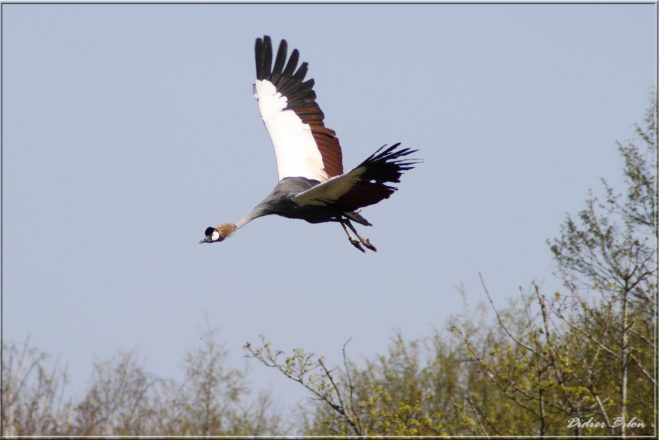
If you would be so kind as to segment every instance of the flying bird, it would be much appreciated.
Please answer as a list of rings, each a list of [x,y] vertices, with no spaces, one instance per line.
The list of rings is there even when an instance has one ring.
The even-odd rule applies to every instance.
[[[279,182],[268,196],[236,223],[226,223],[206,228],[201,243],[213,243],[223,241],[255,218],[275,214],[288,218],[301,219],[311,223],[336,222],[342,226],[351,244],[364,253],[366,248],[376,252],[376,248],[367,237],[360,236],[352,222],[367,226],[372,226],[357,210],[387,198],[398,189],[392,183],[398,183],[403,172],[412,169],[419,160],[407,157],[418,150],[401,148],[399,143],[390,146],[384,145],[352,170],[343,173],[342,152],[335,131],[324,126],[324,115],[317,103],[313,79],[304,80],[308,69],[307,61],[298,66],[300,54],[295,48],[287,59],[287,41],[282,39],[273,63],[273,51],[270,37],[257,38],[255,46],[256,81],[253,87],[261,115],[274,147],[277,163]]]

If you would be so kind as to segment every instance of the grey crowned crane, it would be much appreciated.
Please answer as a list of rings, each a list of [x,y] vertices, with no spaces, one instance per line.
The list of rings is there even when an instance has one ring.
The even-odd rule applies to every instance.
[[[279,182],[268,196],[235,224],[226,223],[206,228],[201,243],[221,242],[254,219],[265,215],[276,214],[288,218],[303,219],[310,223],[337,222],[343,227],[351,244],[364,253],[364,247],[376,252],[375,246],[366,238],[361,237],[351,222],[367,226],[372,226],[357,210],[369,206],[389,197],[397,188],[387,183],[398,183],[403,172],[411,169],[420,161],[406,157],[418,150],[400,148],[400,143],[382,147],[349,172],[343,172],[341,147],[334,131],[324,126],[324,115],[315,100],[314,79],[304,80],[309,65],[305,61],[298,67],[299,51],[295,48],[287,60],[287,42],[282,39],[273,63],[273,52],[270,36],[256,39],[255,51],[257,80],[254,86],[254,95],[258,102],[260,112],[274,147],[278,168]]]

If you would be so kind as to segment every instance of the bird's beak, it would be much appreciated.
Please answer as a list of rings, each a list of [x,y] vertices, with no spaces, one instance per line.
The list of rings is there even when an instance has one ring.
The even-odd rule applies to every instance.
[[[199,244],[201,244],[209,242],[209,241],[208,237],[206,237],[202,238],[199,242]]]

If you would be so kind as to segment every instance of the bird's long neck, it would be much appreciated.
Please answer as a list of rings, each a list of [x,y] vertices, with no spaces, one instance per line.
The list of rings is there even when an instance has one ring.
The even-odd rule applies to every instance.
[[[268,207],[262,204],[259,204],[253,209],[242,217],[236,224],[236,228],[238,229],[245,225],[256,218],[273,213],[268,209]]]
[[[280,181],[267,197],[265,198],[249,212],[242,217],[236,224],[237,228],[240,228],[256,218],[267,215],[279,213],[278,208],[283,203],[290,202],[289,195],[291,193],[291,189],[282,190],[281,187],[283,181]]]

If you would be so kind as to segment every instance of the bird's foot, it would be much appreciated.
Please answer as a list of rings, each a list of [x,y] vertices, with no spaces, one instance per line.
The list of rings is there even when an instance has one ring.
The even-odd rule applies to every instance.
[[[372,244],[368,238],[363,238],[362,243],[364,246],[371,250],[375,252],[377,251],[376,247]]]
[[[350,238],[349,239],[350,243],[354,246],[359,250],[364,253],[365,251],[362,247],[360,241],[356,239]]]

